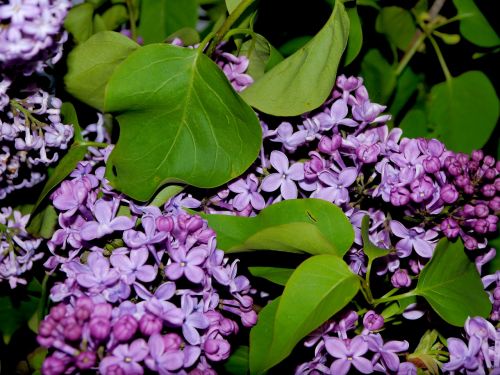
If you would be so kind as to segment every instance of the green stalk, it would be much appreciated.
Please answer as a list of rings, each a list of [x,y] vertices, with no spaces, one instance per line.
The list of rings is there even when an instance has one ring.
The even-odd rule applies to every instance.
[[[410,297],[415,296],[415,294],[414,290],[398,295],[395,296],[385,297],[373,300],[373,303],[376,305],[387,302],[396,301],[406,298]]]
[[[442,69],[445,76],[447,82],[450,83],[453,77],[452,76],[449,70],[443,55],[439,47],[439,46],[433,36],[429,34],[428,36],[431,43],[435,51]]]

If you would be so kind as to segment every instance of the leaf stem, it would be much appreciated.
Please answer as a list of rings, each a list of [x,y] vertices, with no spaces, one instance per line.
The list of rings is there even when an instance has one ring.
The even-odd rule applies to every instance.
[[[137,41],[137,37],[136,18],[135,11],[134,7],[133,0],[126,0],[126,3],[128,11],[130,27],[132,38],[135,41]]]
[[[247,9],[250,6],[256,1],[254,0],[242,0],[234,11],[229,15],[221,26],[217,31],[209,46],[207,51],[207,55],[212,56],[217,46],[223,39],[225,35],[230,29],[231,27]]]
[[[101,142],[85,141],[83,142],[78,142],[78,144],[79,146],[90,147],[104,148],[108,146],[109,146],[109,144]]]
[[[373,304],[378,305],[378,304],[387,302],[396,301],[406,298],[411,297],[416,295],[414,290],[412,290],[412,291],[394,296],[385,297],[373,300]]]
[[[439,47],[439,46],[433,36],[429,34],[428,37],[435,51],[442,69],[445,76],[447,82],[450,83],[453,77],[452,76],[449,70],[443,55]]]

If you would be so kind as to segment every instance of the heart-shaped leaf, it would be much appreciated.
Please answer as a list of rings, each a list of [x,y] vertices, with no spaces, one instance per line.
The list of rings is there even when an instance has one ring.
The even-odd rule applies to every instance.
[[[337,69],[343,52],[346,46],[349,32],[349,18],[342,2],[337,0],[331,16],[325,25],[314,38],[292,55],[281,62],[265,74],[252,85],[241,93],[242,97],[252,106],[265,113],[280,116],[294,116],[310,111],[320,106],[330,94],[336,79]]]
[[[389,41],[402,51],[406,50],[416,32],[416,26],[413,17],[409,11],[403,8],[395,6],[383,7],[376,20],[376,30],[380,33],[385,34]]]
[[[424,268],[420,274],[415,294],[422,296],[428,301],[431,306],[444,320],[453,325],[462,327],[468,316],[478,316],[487,317],[491,309],[491,304],[482,284],[480,276],[477,271],[474,263],[470,261],[464,252],[464,248],[460,240],[453,243],[443,238],[438,244],[431,260]]]
[[[301,253],[320,254],[328,253],[343,256],[352,244],[354,237],[354,232],[349,221],[340,208],[329,202],[312,198],[306,199],[286,200],[270,206],[266,208],[255,217],[243,217],[223,215],[204,215],[210,226],[216,231],[218,247],[228,253],[258,250],[272,250]]]
[[[287,283],[276,310],[272,334],[267,336],[270,345],[257,346],[251,341],[251,347],[250,366],[252,374],[261,374],[283,360],[290,354],[297,343],[308,334],[319,326],[349,303],[359,290],[360,284],[358,277],[350,270],[348,266],[341,258],[331,255],[318,255],[310,258],[303,262],[293,273]],[[266,335],[270,333],[263,330]]]
[[[462,17],[460,21],[460,32],[466,39],[475,44],[482,47],[494,47],[500,45],[500,39],[498,35],[481,12],[473,0],[453,0],[453,2],[458,11],[458,15]]]
[[[169,182],[181,182],[200,187],[216,187],[243,173],[257,157],[262,138],[260,124],[254,112],[235,92],[217,65],[206,56],[196,50],[161,44],[152,44],[135,51],[116,69],[107,86],[105,104],[106,111],[116,113],[120,126],[120,137],[108,161],[107,176],[114,187],[135,199],[147,201],[162,184]]]

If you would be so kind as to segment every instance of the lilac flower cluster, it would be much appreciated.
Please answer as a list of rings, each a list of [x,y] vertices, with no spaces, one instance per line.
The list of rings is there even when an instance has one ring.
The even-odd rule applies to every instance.
[[[0,209],[0,282],[7,280],[11,288],[15,288],[19,284],[27,285],[27,281],[23,278],[23,274],[32,268],[34,262],[43,256],[42,252],[35,253],[40,246],[42,239],[33,239],[26,231],[26,225],[29,219],[29,215],[22,215],[22,213],[9,207],[4,207]]]
[[[0,200],[5,199],[12,191],[32,187],[45,179],[48,166],[56,162],[60,156],[60,150],[66,150],[73,137],[73,127],[62,123],[60,112],[62,102],[41,89],[37,89],[20,98],[15,97],[9,98],[7,91],[11,81],[4,77],[0,84],[4,91],[0,91]]]
[[[361,331],[357,334],[353,331],[358,331],[362,328],[357,327],[360,318],[355,311],[350,310],[337,315],[338,319],[329,320],[309,336],[303,344],[308,348],[314,347],[314,357],[312,361],[304,363],[296,369],[296,375],[317,374],[327,374],[344,375],[354,370],[366,374],[377,372],[388,374],[399,374],[410,375],[417,374],[417,367],[412,362],[401,362],[400,358],[409,348],[409,342],[393,340],[385,342],[378,331],[383,327],[385,321],[382,317],[371,310],[365,313],[362,321],[363,326]]]
[[[0,70],[21,71],[27,75],[35,71],[42,71],[48,63],[52,64],[58,61],[62,55],[62,44],[67,40],[67,33],[62,31],[63,22],[72,2],[68,0],[9,0],[0,4]]]
[[[238,93],[242,91],[253,83],[253,78],[249,75],[245,73],[247,69],[249,64],[249,59],[245,56],[236,56],[232,54],[227,52],[217,51],[216,62],[222,70],[233,87]]]
[[[201,217],[187,214],[180,207],[197,207],[199,202],[181,195],[169,200],[162,211],[159,207],[140,205],[115,192],[104,177],[105,162],[112,146],[101,150],[93,149],[90,159],[79,163],[78,167],[51,196],[53,204],[59,211],[59,227],[48,244],[51,255],[45,264],[51,270],[61,269],[64,280],[55,284],[50,293],[51,301],[60,302],[45,319],[38,338],[41,345],[51,348],[52,353],[44,363],[44,374],[70,373],[89,368],[98,369],[103,374],[142,374],[145,366],[152,371],[167,374],[213,374],[211,363],[228,359],[231,347],[228,338],[239,331],[236,318],[246,327],[254,326],[256,319],[249,280],[237,272],[237,261],[230,262],[216,246],[216,237],[214,232]]]

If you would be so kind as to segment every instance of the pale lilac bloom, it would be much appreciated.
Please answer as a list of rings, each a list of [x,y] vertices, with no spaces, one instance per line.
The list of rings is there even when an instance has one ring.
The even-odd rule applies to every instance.
[[[403,352],[409,349],[409,344],[406,340],[404,341],[389,341],[385,343],[384,342],[380,334],[372,334],[367,336],[368,345],[370,350],[376,354],[372,360],[372,363],[375,363],[381,358],[385,366],[391,370],[394,371],[398,370],[400,363],[399,357],[395,353],[399,352]]]
[[[305,131],[306,133],[306,141],[312,141],[315,139],[320,137],[320,134],[322,130],[321,125],[318,119],[316,118],[306,118],[303,123],[303,124],[298,126],[301,131]]]
[[[187,342],[193,345],[197,345],[201,342],[199,333],[197,329],[205,329],[209,327],[209,322],[202,312],[197,310],[195,303],[196,300],[187,294],[183,294],[181,298],[181,308],[184,315],[184,321],[182,325],[182,329],[183,335]]]
[[[391,115],[385,115],[379,116],[386,108],[386,106],[370,102],[368,99],[359,104],[355,104],[352,109],[353,118],[358,121],[365,123],[385,123],[391,119]]]
[[[115,284],[120,279],[120,275],[116,269],[110,269],[109,260],[97,252],[91,252],[88,257],[86,266],[83,265],[79,268],[86,271],[77,274],[76,279],[79,285],[97,292],[98,293]],[[76,262],[71,262],[71,264],[76,264]]]
[[[431,229],[426,231],[420,227],[415,227],[408,229],[402,224],[395,220],[391,220],[390,225],[393,234],[401,239],[396,245],[399,257],[408,257],[414,248],[417,254],[425,258],[431,258],[436,244],[432,240],[437,237],[437,233]]]
[[[204,247],[198,247],[188,250],[183,246],[179,246],[178,248],[174,248],[169,251],[169,253],[172,262],[165,267],[165,274],[172,280],[176,280],[180,278],[184,275],[187,279],[194,283],[201,283],[205,277],[205,273],[201,267],[209,255]]]
[[[336,358],[330,367],[331,373],[338,375],[344,375],[348,373],[352,364],[359,372],[366,374],[372,373],[373,367],[370,361],[362,356],[368,351],[368,344],[362,336],[357,336],[350,340],[344,340],[337,338],[329,338],[325,340],[325,346],[329,354]]]
[[[52,194],[52,201],[55,207],[62,211],[66,211],[63,215],[68,217],[73,215],[80,207],[86,199],[89,193],[91,186],[87,184],[82,180],[72,180],[70,181],[63,181],[58,189]]]
[[[259,182],[257,178],[254,174],[249,174],[246,179],[241,178],[232,183],[228,185],[229,190],[237,194],[233,200],[233,207],[240,211],[247,207],[250,203],[255,210],[261,210],[265,207],[265,203],[264,199],[261,194],[257,191]]]
[[[122,276],[129,285],[135,283],[136,279],[145,282],[151,282],[156,278],[157,272],[156,268],[146,263],[148,259],[149,251],[145,248],[138,248],[140,249],[131,250],[129,255],[113,253],[110,258],[110,262],[115,268],[119,270]]]
[[[461,340],[453,337],[447,339],[447,344],[450,355],[450,361],[442,366],[443,371],[453,371],[465,369],[469,371],[477,370],[480,365],[479,355],[481,344],[481,340],[476,336],[471,336],[468,346]]]
[[[111,366],[116,365],[123,370],[124,374],[131,375],[141,375],[144,373],[144,369],[140,363],[145,359],[149,352],[147,343],[142,339],[137,339],[129,345],[123,344],[116,347],[112,352],[112,356],[105,357],[101,362],[99,366],[100,373],[104,375],[108,374]]]
[[[287,151],[294,152],[298,146],[306,143],[307,131],[303,130],[300,130],[296,132],[293,132],[293,126],[287,122],[282,122],[277,128],[274,133],[276,137],[270,140],[276,142],[280,142]]]
[[[350,127],[355,127],[359,125],[358,122],[346,117],[348,114],[348,107],[346,101],[343,99],[337,99],[330,108],[321,113],[316,116],[317,119],[320,124],[322,130],[329,130],[339,125],[344,125]]]
[[[107,201],[103,199],[99,199],[95,204],[93,211],[93,213],[97,221],[91,221],[82,225],[81,234],[82,239],[87,240],[92,240],[98,238],[100,238],[117,230],[126,230],[131,228],[135,225],[135,221],[131,218],[124,216],[115,217],[119,207],[119,201],[115,200],[111,201]]]
[[[184,360],[184,353],[180,350],[170,350],[166,347],[164,338],[159,334],[153,334],[149,339],[148,343],[149,351],[149,356],[145,359],[145,363],[150,370],[157,372],[161,375],[167,375],[171,373],[169,372],[178,370],[183,366]]]
[[[279,172],[277,173],[273,173],[265,177],[261,185],[262,190],[268,192],[272,192],[280,188],[281,196],[285,199],[296,199],[298,195],[297,185],[296,187],[295,181],[301,181],[304,177],[304,168],[302,163],[295,163],[290,166],[286,155],[279,151],[272,151],[270,158],[271,165]]]
[[[143,246],[158,243],[165,239],[167,237],[167,233],[162,231],[157,231],[156,218],[152,215],[144,215],[141,219],[141,223],[144,230],[142,231],[137,231],[130,229],[124,232],[123,239],[126,245],[132,248],[139,248]]]
[[[401,363],[398,369],[397,375],[417,375],[417,369],[415,365],[413,363],[409,362],[404,362],[402,363]]]
[[[334,203],[338,205],[349,202],[349,193],[347,188],[355,182],[358,175],[358,170],[354,167],[349,167],[344,169],[337,175],[329,171],[326,171],[319,174],[319,180],[327,186],[316,191],[312,196],[313,197],[323,199]]]
[[[418,140],[405,138],[400,142],[400,153],[394,153],[389,156],[390,160],[400,167],[406,170],[414,171],[414,175],[413,178],[417,178],[422,174],[423,170],[422,161],[425,158],[421,154],[420,150],[418,146]],[[409,176],[406,180],[410,180]]]

